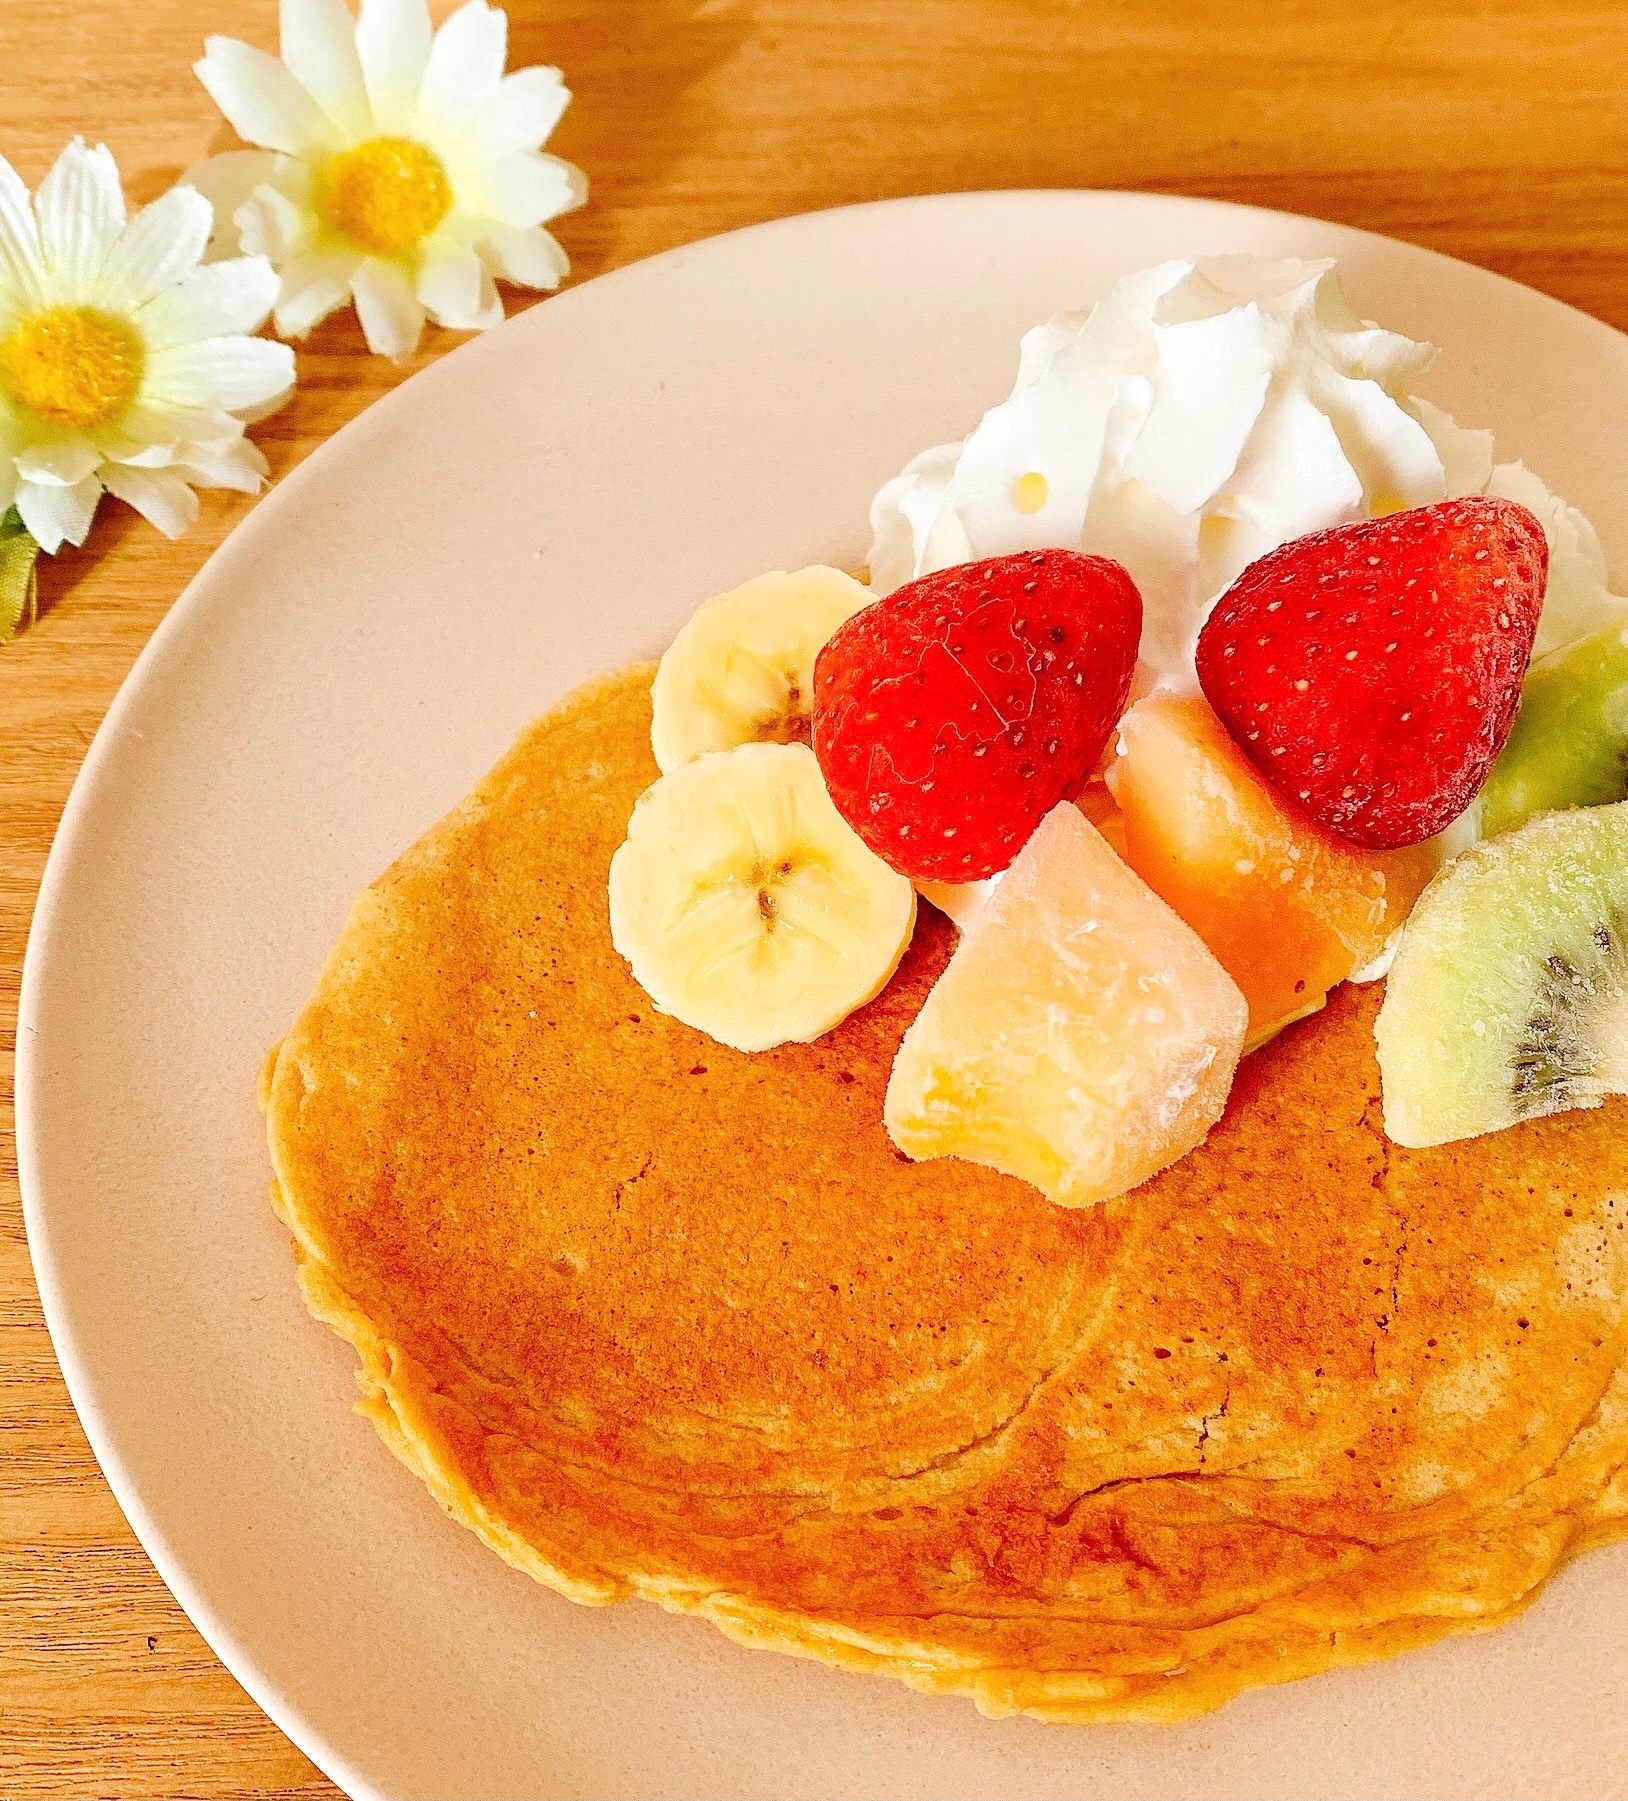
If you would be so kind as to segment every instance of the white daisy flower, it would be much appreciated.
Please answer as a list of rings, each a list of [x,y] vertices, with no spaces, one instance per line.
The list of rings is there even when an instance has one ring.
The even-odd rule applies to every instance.
[[[76,137],[44,179],[34,200],[10,164],[0,158],[0,516],[12,505],[42,550],[83,542],[104,490],[128,502],[167,535],[177,536],[198,514],[194,485],[256,491],[268,472],[262,453],[244,437],[244,414],[261,415],[292,388],[295,367],[288,347],[252,336],[276,298],[277,277],[264,258],[250,257],[199,268],[213,226],[210,205],[192,188],[174,188],[128,221],[117,164],[104,146],[91,150]]]
[[[215,156],[186,177],[214,200],[222,226],[215,253],[243,250],[266,255],[282,276],[274,323],[283,336],[302,336],[333,310],[353,300],[370,349],[398,359],[416,347],[426,314],[439,325],[470,331],[499,323],[504,311],[493,278],[553,290],[569,270],[568,258],[543,223],[584,202],[587,181],[573,165],[539,152],[571,98],[557,69],[534,66],[506,76],[507,18],[482,0],[470,0],[433,33],[425,0],[363,0],[358,20],[341,0],[281,0],[281,61],[234,39],[211,37],[195,72],[239,136],[261,149]]]

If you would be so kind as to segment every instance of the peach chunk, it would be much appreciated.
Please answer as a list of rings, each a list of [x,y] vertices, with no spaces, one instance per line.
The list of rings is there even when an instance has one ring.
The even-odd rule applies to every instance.
[[[1125,865],[1076,805],[1065,801],[1047,815],[985,904],[966,924],[960,944],[901,1043],[887,1090],[884,1118],[896,1146],[915,1159],[954,1155],[1022,1177],[1063,1205],[1083,1206],[1121,1195],[1198,1145],[1222,1112],[1244,1040],[1247,1007],[1236,986],[1202,941]]]
[[[1203,938],[1249,1001],[1248,1049],[1254,1049],[1289,1023],[1321,1008],[1330,989],[1379,957],[1434,871],[1436,859],[1427,847],[1376,853],[1347,845],[1281,806],[1203,698],[1155,694],[1138,703],[1119,722],[1121,752],[1107,778],[1122,811],[1125,856],[1130,866]]]

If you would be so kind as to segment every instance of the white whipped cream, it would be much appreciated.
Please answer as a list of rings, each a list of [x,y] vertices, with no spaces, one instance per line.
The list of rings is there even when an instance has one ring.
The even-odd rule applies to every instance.
[[[1411,390],[1436,350],[1360,319],[1345,300],[1332,262],[1273,262],[1234,256],[1170,262],[1124,279],[1087,314],[1065,314],[1025,334],[1014,391],[965,440],[924,451],[878,493],[872,507],[871,583],[882,594],[923,573],[972,559],[1055,545],[1114,556],[1129,569],[1144,599],[1145,619],[1136,691],[1193,685],[1196,635],[1213,601],[1248,563],[1288,540],[1325,527],[1483,491],[1520,501],[1540,518],[1549,537],[1552,569],[1536,654],[1560,648],[1628,611],[1628,601],[1610,593],[1601,544],[1591,524],[1520,463],[1494,465],[1492,434],[1465,429]]]

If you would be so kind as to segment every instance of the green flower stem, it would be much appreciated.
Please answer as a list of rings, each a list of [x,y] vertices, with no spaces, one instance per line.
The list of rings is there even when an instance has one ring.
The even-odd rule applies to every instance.
[[[16,509],[12,508],[0,517],[0,644],[11,641],[25,613],[32,624],[37,612],[37,561],[39,546],[24,526]]]

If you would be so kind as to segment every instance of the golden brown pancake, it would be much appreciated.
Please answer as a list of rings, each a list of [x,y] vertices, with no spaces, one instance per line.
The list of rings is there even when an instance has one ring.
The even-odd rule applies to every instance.
[[[952,929],[929,909],[890,988],[818,1043],[744,1056],[655,1011],[609,943],[605,875],[637,794],[653,779],[646,667],[593,683],[533,726],[473,796],[363,895],[268,1080],[277,1205],[293,1234],[308,1303],[359,1350],[365,1412],[446,1509],[516,1565],[581,1602],[641,1596],[708,1617],[734,1637],[1056,1720],[1178,1719],[1214,1707],[1242,1688],[1374,1658],[1511,1617],[1568,1554],[1628,1530],[1628,1122],[1620,1102],[1433,1151],[1403,1152],[1381,1135],[1371,989],[1351,989],[1242,1065],[1225,1118],[1202,1148],[1118,1203],[1084,1212],[1055,1208],[1022,1182],[958,1160],[910,1164],[884,1135],[882,1097],[897,1043],[952,949]]]

